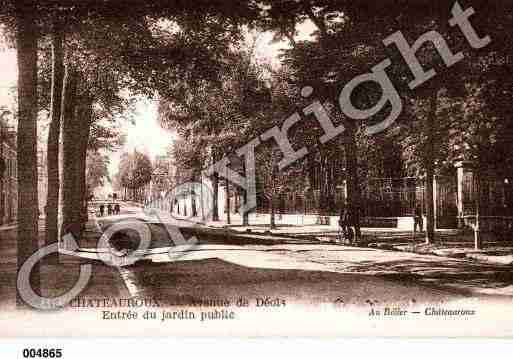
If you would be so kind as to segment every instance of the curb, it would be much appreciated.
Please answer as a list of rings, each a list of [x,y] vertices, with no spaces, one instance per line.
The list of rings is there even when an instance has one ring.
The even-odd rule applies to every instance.
[[[12,223],[0,226],[0,232],[5,231],[11,230],[17,228],[17,222],[13,222],[15,223]]]
[[[236,244],[244,245],[251,244],[263,245],[284,244],[291,244],[291,240],[302,244],[311,244],[312,240],[316,244],[322,244],[325,243],[315,238],[309,239],[304,238],[300,239],[294,237],[275,235],[277,234],[270,234],[251,232],[240,232],[227,229],[215,228],[209,227],[181,228],[181,230],[187,232],[187,231],[208,234],[210,240],[218,241],[214,237],[219,237],[219,242],[225,244],[230,244],[230,242],[237,242]]]

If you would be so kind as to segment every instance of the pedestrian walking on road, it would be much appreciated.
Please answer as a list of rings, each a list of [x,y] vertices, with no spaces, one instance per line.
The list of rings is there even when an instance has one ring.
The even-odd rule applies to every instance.
[[[351,213],[348,206],[346,204],[342,210],[341,209],[339,220],[340,233],[343,241],[347,241],[349,243],[347,244],[352,244],[354,237],[354,231],[352,227],[353,223],[352,222],[352,218]]]
[[[115,204],[114,209],[114,213],[115,215],[119,215],[120,213],[120,206],[119,204]]]
[[[107,207],[107,211],[109,217],[110,216],[112,215],[112,205],[109,203]]]

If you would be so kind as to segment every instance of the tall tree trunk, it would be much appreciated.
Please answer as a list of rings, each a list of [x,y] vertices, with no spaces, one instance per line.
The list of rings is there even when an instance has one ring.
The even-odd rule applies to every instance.
[[[274,202],[275,198],[276,182],[276,177],[277,167],[274,163],[274,156],[273,159],[273,163],[271,173],[271,187],[269,203],[270,205],[270,228],[272,229],[276,229],[275,208]]]
[[[18,198],[17,254],[17,265],[18,271],[25,262],[38,248],[38,210],[37,147],[37,115],[38,111],[37,88],[37,50],[38,34],[35,20],[36,8],[34,1],[19,0],[15,1],[17,26],[16,39],[18,65],[18,118],[17,141]],[[30,283],[34,291],[40,292],[40,270],[37,263],[33,268]],[[17,306],[24,307],[25,303],[17,291]]]
[[[328,206],[330,213],[337,213],[336,198],[336,173],[335,173],[338,166],[338,162],[336,158],[332,154],[329,164],[329,168],[328,185],[327,183],[328,189]]]
[[[358,171],[357,145],[356,140],[356,129],[354,124],[347,124],[347,134],[348,138],[345,146],[346,166],[348,177],[347,189],[349,212],[351,214],[352,224],[355,228],[355,239],[358,240],[361,236],[360,220],[361,206],[361,193],[359,184]]]
[[[197,205],[196,201],[196,197],[197,193],[194,191],[194,187],[192,186],[190,187],[191,193],[191,211],[192,217],[197,217],[198,215]],[[193,178],[192,179],[193,184],[197,178],[195,174]]]
[[[79,152],[77,154],[78,159],[77,172],[77,195],[76,193],[77,201],[76,205],[80,207],[80,225],[83,226],[87,220],[87,210],[85,206],[87,194],[86,171],[87,152],[93,113],[92,102],[90,99],[85,99],[83,105],[82,111],[80,113],[80,117],[78,120],[80,124],[80,129],[77,140]]]
[[[227,178],[225,181],[225,193],[226,201],[225,199],[226,205],[226,216],[227,224],[231,224],[231,212],[230,193],[229,181]]]
[[[249,212],[248,210],[244,210],[242,214],[242,225],[245,226],[249,226]],[[245,206],[248,204],[248,192],[247,190],[243,190],[243,202]],[[245,176],[247,179],[248,175],[246,172],[246,166],[244,161],[242,164],[244,176]]]
[[[219,221],[219,174],[215,171],[214,171],[212,179],[213,198],[212,199],[213,203],[212,204],[212,221]],[[216,163],[217,159],[217,153],[215,149],[214,148],[212,157],[213,163]]]
[[[48,245],[58,241],[58,219],[59,197],[59,144],[61,120],[62,95],[64,74],[63,53],[62,45],[63,41],[63,35],[60,26],[54,25],[52,32],[52,78],[51,101],[51,121],[49,127],[47,143],[47,200],[45,208],[46,212],[46,229],[45,244]]]
[[[79,110],[77,95],[78,78],[78,74],[72,67],[72,65],[66,65],[64,91],[63,95],[64,101],[62,123],[62,163],[63,167],[61,185],[62,183],[62,219],[61,234],[71,231],[77,240],[80,236],[80,210],[76,210],[80,207],[75,204],[77,191],[76,186],[78,182],[79,162],[77,158],[79,151],[77,137],[80,127],[78,122],[80,121],[78,114]]]
[[[482,250],[482,240],[480,228],[481,203],[481,194],[482,182],[481,167],[479,159],[477,165],[474,171],[475,177],[476,189],[476,193],[475,206],[476,210],[475,223],[474,232],[475,250]]]
[[[319,212],[320,216],[327,216],[327,206],[326,185],[326,177],[327,173],[326,158],[325,154],[320,150],[320,157],[319,180]]]
[[[427,118],[426,129],[427,141],[425,165],[426,169],[426,210],[427,214],[426,229],[426,244],[434,243],[435,231],[434,202],[435,202],[434,195],[434,183],[435,167],[434,163],[435,159],[435,136],[437,123],[437,111],[438,89],[433,89],[430,100],[430,109]]]

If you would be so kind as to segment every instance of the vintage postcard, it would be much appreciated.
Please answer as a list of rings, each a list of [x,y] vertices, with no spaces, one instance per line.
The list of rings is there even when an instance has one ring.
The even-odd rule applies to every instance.
[[[0,337],[224,337],[295,336],[334,337],[509,337],[513,335],[513,7],[511,1],[457,0],[342,0],[60,1],[2,0],[0,16]],[[62,357],[58,349],[25,349],[22,357]]]

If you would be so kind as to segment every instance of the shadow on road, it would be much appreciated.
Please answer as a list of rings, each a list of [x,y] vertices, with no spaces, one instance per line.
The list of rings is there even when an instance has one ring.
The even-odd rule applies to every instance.
[[[402,260],[398,260],[385,262],[363,261],[354,266],[348,267],[349,271],[357,273],[380,272],[384,272],[383,277],[389,279],[419,283],[423,283],[438,287],[445,286],[466,289],[470,291],[477,289],[501,289],[509,287],[513,285],[513,275],[512,268],[508,266],[489,265],[480,263],[475,263],[468,261],[458,261],[437,257],[437,262],[418,259]],[[496,293],[499,294],[513,294],[513,288],[510,293]]]
[[[258,297],[282,298],[289,303],[312,305],[330,304],[336,301],[349,305],[366,306],[379,303],[409,305],[424,303],[437,304],[470,296],[464,291],[443,289],[402,280],[396,276],[373,276],[354,273],[339,273],[318,271],[249,268],[217,259],[206,259],[194,261],[154,264],[142,263],[123,269],[131,274],[129,286],[137,289],[135,294],[139,296],[150,296],[159,298],[165,306],[182,305],[190,305],[206,299],[234,299],[242,296],[254,300]]]

